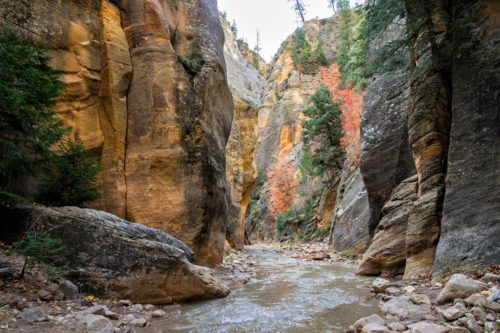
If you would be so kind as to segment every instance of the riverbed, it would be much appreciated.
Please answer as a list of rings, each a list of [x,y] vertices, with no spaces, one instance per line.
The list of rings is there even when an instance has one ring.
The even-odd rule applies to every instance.
[[[226,298],[181,305],[169,313],[167,317],[154,323],[149,327],[140,332],[149,333],[187,332],[291,332],[295,333],[308,332],[342,332],[357,319],[378,312],[376,301],[371,299],[369,289],[372,279],[355,275],[353,266],[325,261],[308,261],[289,257],[272,249],[258,246],[251,246],[246,249],[254,260],[255,275],[246,283],[233,286],[231,294]]]

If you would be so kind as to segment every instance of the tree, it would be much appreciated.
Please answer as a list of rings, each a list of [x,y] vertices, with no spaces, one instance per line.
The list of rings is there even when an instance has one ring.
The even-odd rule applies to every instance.
[[[260,32],[258,28],[256,31],[256,44],[254,48],[254,52],[258,54],[260,54],[261,50],[260,36]]]
[[[297,15],[301,20],[304,25],[306,21],[305,17],[306,13],[306,7],[303,1],[304,0],[288,0],[288,2],[292,3],[292,8],[296,13]]]
[[[294,200],[298,184],[294,177],[295,169],[290,163],[280,162],[274,164],[271,170],[267,174],[267,178],[270,184],[270,200],[272,207],[272,212],[276,215],[284,212],[290,208]]]
[[[336,6],[336,4],[338,0],[327,0],[328,4],[328,7],[331,8],[332,8],[334,15],[337,13]]]
[[[9,194],[28,195],[23,183],[28,176],[32,176],[42,168],[50,159],[53,153],[50,148],[60,140],[67,131],[63,126],[62,121],[56,118],[51,109],[64,86],[58,79],[58,73],[50,68],[48,55],[45,48],[40,45],[35,45],[6,29],[0,35],[0,156],[0,191],[4,196]]]
[[[311,73],[316,71],[318,66],[321,65],[325,66],[329,64],[324,52],[321,42],[318,42],[317,46],[313,51],[312,47],[306,38],[306,33],[304,28],[297,28],[292,36],[292,40],[291,53],[292,60],[295,66],[300,69],[307,73]]]
[[[342,113],[340,107],[342,103],[332,100],[332,96],[326,85],[322,84],[309,99],[309,106],[303,110],[303,114],[307,117],[302,123],[303,129],[302,136],[304,144],[304,149],[309,150],[312,165],[314,169],[314,173],[320,175],[326,175],[330,180],[334,175],[335,170],[339,169],[344,155],[344,151],[341,145],[341,139],[343,135],[341,117]]]
[[[59,144],[56,155],[53,162],[54,168],[50,169],[48,179],[43,183],[40,195],[40,201],[47,204],[59,206],[79,206],[86,202],[97,200],[101,197],[95,182],[99,169],[98,161],[94,154],[89,150],[85,148],[77,132],[74,139],[68,138]]]
[[[237,39],[238,34],[238,30],[237,25],[235,20],[233,18],[233,21],[231,25],[230,24],[230,28],[234,35],[235,39]]]
[[[59,266],[63,265],[62,253],[63,255],[65,248],[60,239],[56,239],[45,233],[40,233],[30,229],[19,242],[14,243],[14,251],[24,257],[24,263],[20,275],[23,279],[27,266],[28,266],[30,257],[34,259],[37,262]]]

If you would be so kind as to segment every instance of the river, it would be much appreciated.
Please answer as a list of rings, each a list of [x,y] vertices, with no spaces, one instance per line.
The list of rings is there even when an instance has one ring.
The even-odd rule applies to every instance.
[[[225,298],[182,305],[177,311],[173,311],[165,318],[156,322],[142,332],[149,333],[190,332],[196,333],[227,332],[288,332],[292,333],[313,332],[342,332],[357,319],[378,312],[375,300],[369,300],[369,290],[367,286],[372,279],[355,275],[352,267],[337,263],[307,261],[291,258],[267,248],[251,247],[246,248],[256,260],[256,276],[246,284],[236,285],[229,296]]]

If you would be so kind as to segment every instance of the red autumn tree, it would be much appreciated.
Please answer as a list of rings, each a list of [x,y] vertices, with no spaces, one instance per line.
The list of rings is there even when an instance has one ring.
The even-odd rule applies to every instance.
[[[275,215],[284,212],[290,208],[296,195],[297,182],[294,178],[295,171],[292,164],[283,162],[277,162],[267,174],[270,185],[270,194],[271,210]]]

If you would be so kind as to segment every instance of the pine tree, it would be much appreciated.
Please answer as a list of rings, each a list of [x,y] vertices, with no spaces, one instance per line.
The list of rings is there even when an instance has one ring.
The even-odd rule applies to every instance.
[[[46,49],[40,45],[34,45],[29,41],[19,37],[13,32],[6,30],[0,34],[0,167],[0,191],[3,198],[11,194],[28,195],[27,191],[23,188],[23,182],[28,176],[32,176],[46,164],[52,155],[51,147],[61,139],[66,131],[61,121],[57,119],[51,109],[60,93],[63,85],[58,79],[58,73],[50,68]]]
[[[341,103],[332,100],[332,96],[326,85],[322,84],[310,98],[309,105],[302,113],[308,118],[302,122],[303,129],[302,136],[304,144],[304,148],[309,150],[313,174],[324,175],[331,179],[334,175],[335,170],[340,168],[344,153],[341,145],[341,141],[343,134],[341,119],[342,113],[340,107]]]
[[[301,20],[304,25],[306,21],[305,17],[306,13],[306,7],[303,1],[304,0],[288,0],[288,2],[292,3],[292,10],[293,8],[297,15]]]
[[[328,4],[328,7],[331,8],[332,8],[334,15],[337,13],[336,6],[336,4],[338,0],[327,0]]]

